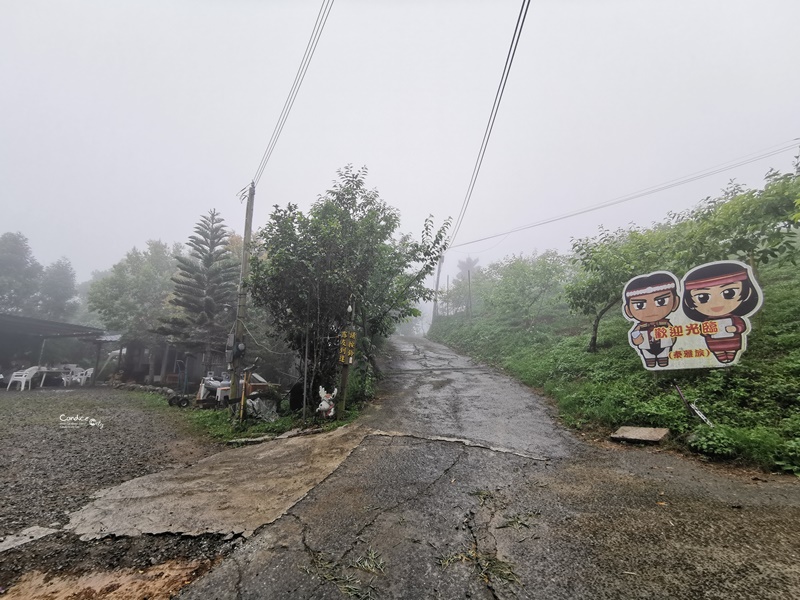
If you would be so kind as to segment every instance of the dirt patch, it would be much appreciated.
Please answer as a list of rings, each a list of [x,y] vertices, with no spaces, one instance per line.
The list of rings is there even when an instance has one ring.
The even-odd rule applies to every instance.
[[[114,600],[167,599],[172,597],[178,590],[206,572],[212,566],[210,561],[195,561],[187,562],[169,561],[163,564],[145,569],[122,569],[111,572],[90,572],[75,576],[52,576],[37,571],[26,574],[6,596],[10,600],[90,600],[99,599]]]
[[[50,575],[80,574],[99,569],[146,569],[172,559],[206,561],[227,551],[234,541],[215,536],[188,538],[177,536],[145,536],[137,539],[115,538],[96,543],[82,542],[73,534],[60,530],[68,520],[68,514],[87,504],[98,490],[119,484],[136,477],[187,465],[218,452],[222,447],[190,430],[177,410],[154,398],[131,392],[99,387],[24,391],[0,391],[0,515],[0,541],[34,526],[53,528],[59,532],[4,552],[0,556],[0,588],[6,589],[26,574],[36,571]]]

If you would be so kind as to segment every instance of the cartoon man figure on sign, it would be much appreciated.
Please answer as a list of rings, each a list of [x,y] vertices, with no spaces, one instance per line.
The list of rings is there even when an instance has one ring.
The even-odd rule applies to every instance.
[[[677,338],[667,336],[672,323],[666,318],[680,306],[677,279],[669,272],[659,271],[630,279],[623,292],[623,313],[627,319],[636,323],[630,331],[629,341],[632,347],[640,352],[645,368],[668,367],[670,350]]]
[[[746,334],[750,329],[747,317],[757,311],[762,303],[762,295],[749,267],[743,263],[736,261],[720,261],[699,266],[692,270],[684,276],[683,310],[687,317],[701,324],[701,334],[705,340],[707,347],[721,364],[728,365],[737,360],[739,352],[746,347]]]

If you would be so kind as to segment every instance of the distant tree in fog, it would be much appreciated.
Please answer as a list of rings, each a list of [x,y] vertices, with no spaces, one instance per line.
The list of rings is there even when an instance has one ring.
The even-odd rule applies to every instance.
[[[88,307],[99,314],[104,326],[110,330],[121,333],[125,343],[138,343],[149,350],[149,375],[151,379],[155,373],[155,358],[159,348],[166,343],[166,337],[157,331],[163,318],[167,318],[171,308],[168,300],[173,288],[171,278],[176,272],[176,261],[168,245],[160,241],[149,240],[145,251],[140,251],[135,248],[128,252],[123,260],[115,264],[109,272],[102,274],[91,283],[88,294]]]
[[[0,312],[12,314],[32,316],[36,310],[36,297],[42,272],[42,267],[33,256],[27,238],[19,232],[14,233],[8,232],[0,236]]]
[[[69,260],[63,257],[57,261],[47,266],[42,273],[37,300],[37,312],[40,317],[56,321],[66,321],[76,314],[79,304],[77,297],[76,275]]]

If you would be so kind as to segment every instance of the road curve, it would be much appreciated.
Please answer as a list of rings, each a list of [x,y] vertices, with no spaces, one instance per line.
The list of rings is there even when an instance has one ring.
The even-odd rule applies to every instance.
[[[280,518],[264,527],[208,574],[183,590],[180,597],[194,599],[474,598],[613,599],[778,599],[797,598],[800,587],[800,487],[796,478],[723,470],[657,449],[624,447],[597,440],[587,444],[557,427],[544,402],[524,387],[439,345],[424,340],[394,338],[386,358],[380,398],[358,424],[369,431],[344,461]],[[254,479],[271,477],[268,468],[252,474]]]

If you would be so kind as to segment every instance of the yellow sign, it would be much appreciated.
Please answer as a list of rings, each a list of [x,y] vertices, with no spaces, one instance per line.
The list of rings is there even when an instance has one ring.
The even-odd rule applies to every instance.
[[[353,330],[343,330],[340,335],[339,360],[340,364],[353,364],[354,360],[356,344],[356,332]]]

